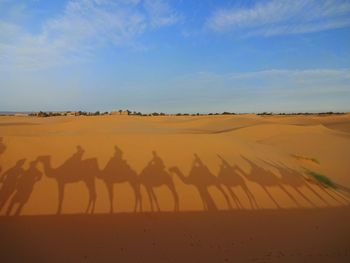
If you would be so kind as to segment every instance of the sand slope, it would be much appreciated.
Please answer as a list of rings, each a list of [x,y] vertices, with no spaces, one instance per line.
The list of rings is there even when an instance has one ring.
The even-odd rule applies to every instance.
[[[0,135],[6,150],[2,153],[0,163],[3,172],[14,166],[18,160],[25,158],[24,170],[29,168],[30,162],[44,155],[50,156],[52,168],[57,168],[75,154],[77,145],[81,146],[83,150],[82,159],[95,159],[101,171],[115,154],[115,145],[121,150],[121,157],[138,176],[153,158],[152,150],[165,166],[166,175],[161,168],[154,171],[156,178],[147,179],[149,184],[161,185],[154,188],[155,196],[162,211],[172,211],[174,207],[174,197],[162,177],[171,177],[175,185],[181,211],[190,211],[203,210],[203,203],[212,203],[211,208],[221,210],[232,209],[318,207],[347,205],[346,196],[321,188],[304,180],[305,168],[324,174],[339,184],[350,187],[350,178],[347,173],[350,153],[350,134],[324,126],[325,121],[337,123],[329,117],[261,117],[253,115],[239,115],[241,116],[151,117],[117,116],[36,118],[32,117],[0,117]],[[42,162],[35,165],[42,174],[39,181],[35,183],[28,199],[21,211],[22,215],[53,214],[57,210],[58,200],[57,180],[46,177]],[[80,213],[85,211],[89,196],[89,190],[83,182],[66,183],[61,213]],[[114,212],[129,212],[134,210],[135,195],[130,184],[127,180],[114,185]],[[96,177],[96,213],[104,213],[109,211],[108,191],[103,181]],[[203,173],[193,180],[184,181],[176,174],[169,171],[170,167],[176,167],[185,177],[202,169]],[[146,188],[141,186],[141,196],[144,211],[148,211],[152,208]],[[198,156],[202,167],[193,172],[194,154]],[[72,165],[78,175],[83,166],[78,162]],[[350,121],[350,116],[334,116],[333,119],[341,118],[340,122]],[[292,155],[316,159],[318,163],[296,158]],[[9,198],[0,213],[4,214],[10,202]]]
[[[312,116],[270,116],[240,115],[236,116],[176,116],[154,117],[117,116],[40,118],[30,117],[0,117],[0,165],[1,169],[0,198],[0,260],[4,262],[145,262],[282,262],[349,262],[350,254],[349,201],[350,115],[318,117]],[[338,185],[337,189],[322,187],[307,176],[307,170],[324,175]]]

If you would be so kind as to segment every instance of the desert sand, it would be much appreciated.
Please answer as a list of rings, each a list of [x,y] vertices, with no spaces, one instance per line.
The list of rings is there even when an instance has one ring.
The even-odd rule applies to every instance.
[[[335,116],[259,116],[246,114],[223,116],[88,116],[43,118],[4,116],[0,117],[0,164],[2,181],[0,185],[0,261],[7,262],[146,262],[350,262],[350,178],[349,174],[350,152],[350,114]],[[329,179],[332,186],[321,183],[309,174],[322,175]]]

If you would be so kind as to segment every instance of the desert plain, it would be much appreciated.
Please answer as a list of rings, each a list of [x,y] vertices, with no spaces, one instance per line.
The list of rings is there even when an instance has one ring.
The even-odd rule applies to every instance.
[[[259,116],[252,114],[236,115],[188,116],[69,116],[42,118],[25,116],[0,116],[0,165],[1,169],[0,196],[0,262],[252,262],[350,262],[350,256],[350,114],[334,115]]]

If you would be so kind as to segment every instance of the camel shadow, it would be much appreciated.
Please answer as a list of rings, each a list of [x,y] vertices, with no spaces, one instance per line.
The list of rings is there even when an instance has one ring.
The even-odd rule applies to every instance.
[[[247,162],[250,166],[250,172],[246,173],[242,170],[240,170],[243,175],[250,181],[256,183],[261,186],[264,191],[268,196],[273,203],[275,204],[276,208],[281,208],[280,204],[278,203],[276,199],[271,193],[268,189],[268,187],[276,187],[283,191],[289,198],[295,202],[297,206],[301,206],[300,205],[296,199],[289,192],[283,185],[280,178],[279,178],[274,174],[270,171],[260,166],[256,163],[249,159],[244,156],[241,155],[241,158]]]
[[[96,196],[95,177],[97,177],[99,172],[98,163],[96,158],[92,158],[83,160],[82,157],[84,153],[84,149],[79,144],[76,148],[76,152],[71,156],[63,163],[59,166],[55,168],[52,167],[51,162],[51,156],[47,155],[38,157],[38,161],[42,163],[45,173],[47,177],[55,179],[57,183],[58,187],[58,203],[57,214],[61,214],[62,210],[63,203],[64,197],[64,192],[66,184],[81,182],[84,182],[88,191],[89,196],[88,205],[85,212],[88,213],[93,213],[95,208]]]
[[[316,207],[316,204],[302,192],[300,188],[304,186],[315,195],[325,203],[328,205],[330,204],[316,191],[310,186],[304,177],[301,173],[291,168],[290,168],[283,164],[278,164],[270,162],[264,161],[265,163],[274,168],[278,171],[281,177],[281,183],[288,186],[293,188],[302,198],[308,202],[311,206]]]
[[[143,199],[141,193],[141,185],[145,187],[149,200],[151,211],[161,211],[158,197],[154,189],[164,186],[169,189],[174,201],[174,211],[179,211],[179,195],[173,181],[172,174],[177,175],[184,184],[194,186],[197,191],[202,202],[204,211],[219,211],[217,205],[209,191],[209,187],[215,187],[223,196],[227,203],[227,208],[232,209],[232,200],[238,209],[243,209],[241,201],[235,193],[235,187],[241,188],[248,199],[251,209],[259,209],[256,198],[248,187],[246,181],[254,182],[261,187],[277,208],[282,208],[269,188],[275,187],[283,191],[298,207],[302,207],[299,202],[301,198],[307,202],[313,207],[317,205],[303,191],[307,189],[329,206],[328,201],[323,196],[327,195],[340,203],[340,197],[348,204],[348,200],[335,189],[327,188],[314,182],[310,182],[301,172],[288,167],[284,163],[261,160],[254,161],[243,156],[240,157],[250,165],[250,171],[246,172],[236,165],[232,165],[219,155],[218,156],[221,161],[219,172],[216,177],[196,153],[189,173],[186,177],[177,166],[167,169],[162,158],[154,150],[150,160],[139,174],[132,168],[123,156],[123,151],[115,145],[113,155],[103,169],[99,169],[97,158],[83,159],[85,151],[79,144],[74,153],[58,166],[53,168],[50,155],[40,156],[35,160],[31,162],[28,169],[23,169],[25,159],[18,160],[16,164],[0,175],[0,211],[9,203],[6,215],[20,215],[23,208],[27,203],[34,189],[36,183],[41,179],[43,174],[38,168],[38,162],[42,165],[44,173],[47,177],[55,180],[57,184],[58,196],[57,214],[61,214],[65,195],[65,187],[69,184],[83,182],[88,192],[88,202],[85,213],[94,213],[97,196],[95,182],[96,178],[104,183],[107,189],[109,204],[109,212],[114,213],[114,185],[125,182],[130,184],[135,197],[134,212],[142,211]],[[0,136],[0,155],[5,151],[6,146]],[[265,166],[259,166],[262,162],[275,171],[281,176],[278,176]],[[350,191],[344,187],[338,186],[340,190]],[[312,183],[318,186],[311,187]],[[293,196],[290,191],[297,197]]]
[[[172,178],[166,169],[163,160],[159,156],[156,151],[152,151],[153,157],[146,166],[141,172],[139,176],[139,180],[140,184],[144,186],[147,192],[152,211],[154,211],[154,206],[156,206],[157,211],[160,211],[160,207],[159,204],[158,199],[154,191],[154,188],[165,186],[169,189],[173,196],[174,202],[174,211],[179,211],[179,197],[177,192]]]
[[[134,192],[135,198],[134,212],[138,211],[142,211],[142,197],[140,189],[141,184],[145,187],[149,198],[152,212],[156,209],[160,211],[158,199],[153,188],[164,186],[168,187],[174,198],[174,210],[179,211],[179,198],[171,176],[166,170],[162,159],[153,150],[153,158],[142,171],[139,175],[132,169],[126,160],[122,158],[123,153],[121,149],[116,146],[114,154],[103,169],[99,169],[97,158],[83,159],[84,150],[81,146],[77,146],[75,152],[58,167],[53,168],[51,162],[51,156],[47,155],[38,157],[37,161],[43,164],[44,171],[46,176],[56,180],[58,188],[58,201],[57,214],[61,214],[62,210],[65,192],[65,185],[73,183],[84,182],[88,191],[89,196],[88,205],[85,212],[93,214],[97,197],[95,182],[95,178],[102,180],[105,184],[107,189],[110,207],[108,212],[113,213],[114,201],[114,196],[113,185],[119,183],[128,182],[131,186]]]
[[[119,147],[115,146],[115,153],[111,158],[106,165],[104,169],[99,172],[98,178],[102,180],[105,184],[107,188],[110,204],[110,213],[113,213],[113,206],[114,196],[113,185],[119,183],[128,182],[132,188],[134,192],[135,198],[134,212],[136,212],[138,208],[142,211],[142,199],[139,180],[137,173],[132,169],[125,159],[122,158],[123,153]]]
[[[42,177],[42,173],[38,170],[37,166],[38,160],[35,160],[30,163],[29,169],[25,170],[24,169],[22,176],[19,177],[17,181],[14,193],[10,201],[10,203],[6,214],[9,216],[16,205],[17,205],[17,209],[15,210],[14,215],[20,215],[21,212],[24,206],[28,201],[34,189],[35,184],[39,181],[40,181]]]
[[[10,198],[14,193],[16,190],[19,179],[23,174],[24,172],[23,166],[26,160],[27,159],[19,159],[14,166],[10,168],[1,175],[0,182],[2,182],[2,184],[0,190],[0,212],[2,209]]]
[[[330,203],[319,193],[324,193],[324,194],[340,204],[343,202],[338,199],[341,199],[347,203],[348,205],[349,201],[334,189],[325,187],[324,185],[308,180],[305,177],[302,172],[296,170],[286,166],[285,164],[279,163],[271,162],[264,161],[265,163],[274,168],[280,173],[281,177],[281,183],[288,186],[293,188],[296,192],[306,200],[311,206],[316,207],[316,205],[298,188],[304,187],[306,188],[325,203],[326,205],[330,206]],[[315,185],[318,190],[317,191],[309,185],[312,183]]]
[[[232,188],[235,187],[241,187],[247,196],[251,207],[253,210],[254,208],[258,209],[259,207],[255,198],[251,191],[249,189],[242,175],[243,173],[239,166],[235,165],[231,165],[224,159],[219,155],[218,156],[222,162],[220,168],[218,176],[218,180],[220,184],[226,187],[236,205],[239,209],[243,208],[241,203],[239,199]]]
[[[208,211],[217,211],[218,209],[213,199],[208,190],[208,186],[214,186],[222,193],[224,197],[227,202],[229,208],[232,208],[231,204],[227,195],[221,186],[219,182],[217,177],[211,173],[207,166],[201,161],[197,154],[194,154],[194,160],[190,171],[188,176],[185,176],[178,167],[172,167],[168,170],[176,175],[177,175],[184,184],[194,186],[197,190],[199,194],[203,204],[203,210]]]

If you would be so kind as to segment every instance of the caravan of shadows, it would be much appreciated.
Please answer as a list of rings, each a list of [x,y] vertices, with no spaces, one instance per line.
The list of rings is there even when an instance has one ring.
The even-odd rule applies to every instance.
[[[271,172],[244,156],[240,157],[251,166],[250,173],[243,171],[239,166],[230,164],[222,156],[218,155],[221,162],[219,172],[216,177],[203,162],[197,154],[195,154],[189,174],[185,175],[178,167],[174,166],[167,169],[162,159],[156,151],[152,151],[152,158],[139,174],[133,169],[123,157],[123,152],[118,146],[114,146],[114,153],[104,168],[100,169],[97,158],[83,159],[84,149],[78,144],[75,152],[58,167],[52,167],[51,156],[47,155],[38,157],[30,162],[28,170],[23,168],[26,159],[19,159],[15,165],[2,173],[0,177],[1,186],[0,191],[0,211],[8,203],[6,215],[20,215],[23,208],[30,198],[36,184],[40,182],[43,175],[38,168],[38,164],[42,165],[45,176],[56,180],[58,189],[58,201],[57,214],[61,214],[64,200],[65,186],[72,183],[84,182],[87,189],[89,198],[85,213],[94,213],[97,196],[95,182],[96,178],[104,181],[108,194],[110,207],[109,212],[113,213],[114,192],[113,188],[114,184],[123,183],[129,183],[133,191],[135,197],[134,212],[143,212],[143,207],[141,189],[142,185],[146,190],[152,211],[161,211],[155,189],[162,186],[167,187],[173,196],[174,204],[174,211],[180,211],[179,195],[173,181],[173,176],[177,176],[185,185],[191,185],[197,190],[205,211],[217,211],[218,208],[208,189],[212,186],[218,189],[226,201],[228,209],[233,209],[232,201],[239,210],[243,208],[240,200],[234,191],[233,187],[240,187],[248,198],[251,209],[259,209],[258,203],[252,192],[247,185],[246,181],[254,182],[260,186],[277,208],[281,208],[280,204],[268,189],[268,187],[278,187],[295,203],[297,207],[301,207],[300,203],[292,195],[285,186],[291,187],[307,202],[312,206],[317,206],[300,189],[304,186],[328,206],[331,205],[319,192],[326,193],[329,197],[340,203],[349,203],[349,200],[335,189],[328,188],[323,185],[308,181],[301,172],[292,169],[281,163],[262,161],[279,171],[280,177],[276,176]],[[6,146],[0,137],[0,155],[5,152]],[[318,192],[311,187],[310,183],[318,185]]]

